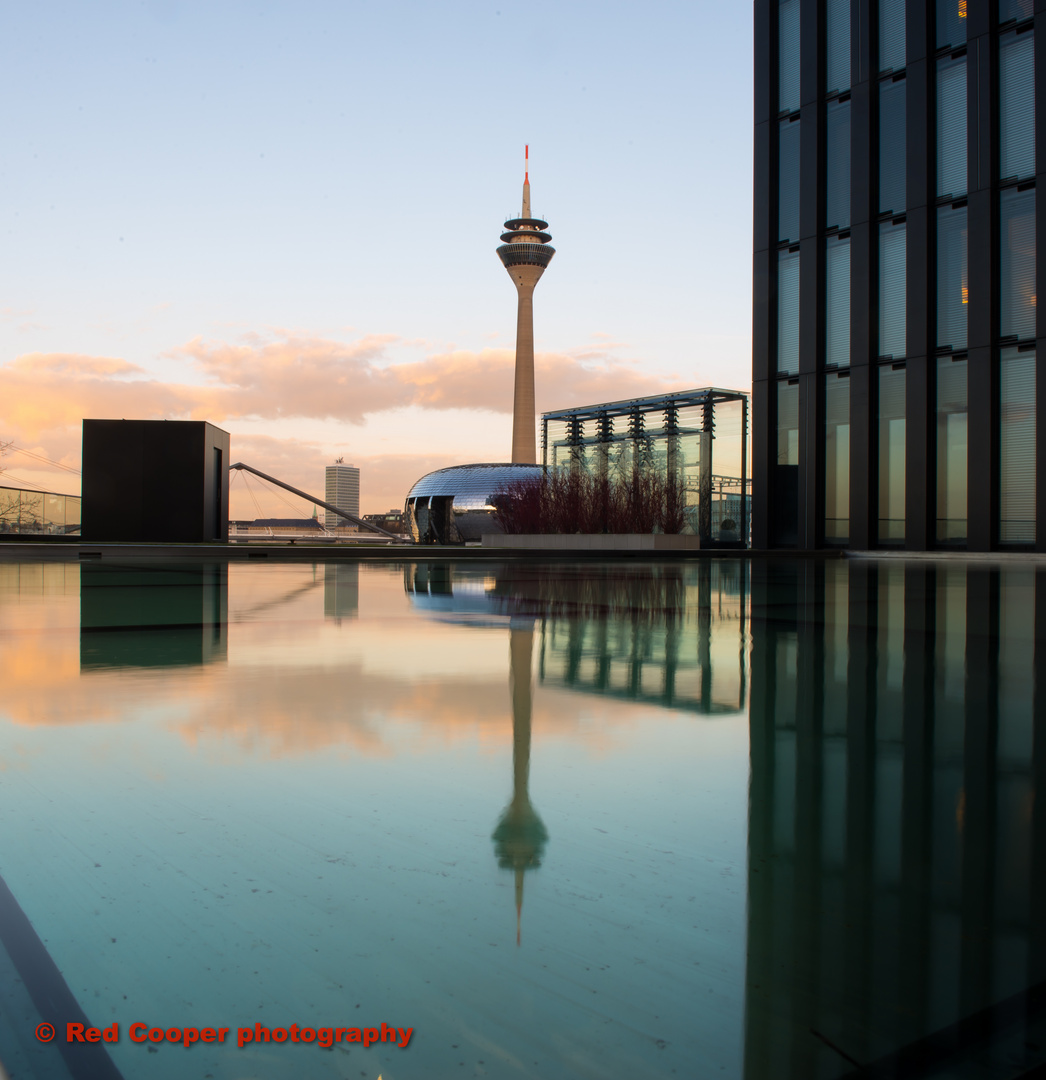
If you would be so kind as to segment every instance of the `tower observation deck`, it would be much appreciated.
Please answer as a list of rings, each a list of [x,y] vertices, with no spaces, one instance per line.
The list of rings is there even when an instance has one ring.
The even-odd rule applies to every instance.
[[[497,253],[517,288],[518,298],[511,462],[522,464],[537,464],[534,376],[533,294],[536,285],[555,252],[550,245],[551,238],[546,221],[531,217],[529,174],[529,147],[526,148],[521,217],[506,220]]]

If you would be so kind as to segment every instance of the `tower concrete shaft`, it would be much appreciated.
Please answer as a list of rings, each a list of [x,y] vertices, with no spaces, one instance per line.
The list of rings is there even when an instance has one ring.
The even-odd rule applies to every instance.
[[[550,245],[551,236],[546,232],[548,222],[530,217],[530,196],[529,171],[527,167],[523,188],[522,210],[520,218],[507,220],[497,253],[517,288],[518,298],[511,462],[523,464],[537,464],[534,371],[533,295],[537,283],[555,252]]]

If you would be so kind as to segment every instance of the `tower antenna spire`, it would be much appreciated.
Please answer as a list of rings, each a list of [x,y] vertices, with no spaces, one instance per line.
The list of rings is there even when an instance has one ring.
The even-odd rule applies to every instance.
[[[525,178],[523,188],[522,208],[521,217],[525,219],[530,218],[531,214],[530,209],[529,161],[529,144],[525,144]]]

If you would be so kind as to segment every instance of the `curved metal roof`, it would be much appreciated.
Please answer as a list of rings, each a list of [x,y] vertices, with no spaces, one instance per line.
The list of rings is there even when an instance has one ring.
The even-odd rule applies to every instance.
[[[507,485],[521,480],[541,478],[544,469],[539,465],[504,463],[491,463],[448,467],[425,475],[414,484],[408,493],[407,498],[434,496],[478,496],[485,500]]]

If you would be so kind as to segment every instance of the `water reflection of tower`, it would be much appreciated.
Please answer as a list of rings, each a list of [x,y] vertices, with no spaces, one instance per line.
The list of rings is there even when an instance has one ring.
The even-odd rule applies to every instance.
[[[517,941],[519,945],[524,876],[527,870],[538,868],[549,834],[531,804],[528,789],[531,737],[532,703],[531,684],[535,603],[532,597],[503,595],[490,588],[490,568],[484,567],[479,574],[457,571],[444,563],[407,565],[404,577],[405,588],[412,602],[441,620],[485,628],[508,625],[510,650],[509,686],[513,713],[513,794],[492,835],[499,867],[514,871],[517,920]]]
[[[492,835],[500,868],[514,870],[517,920],[517,946],[521,936],[520,926],[525,872],[538,867],[548,836],[547,830],[531,804],[528,789],[531,736],[532,703],[531,678],[534,631],[531,623],[524,628],[513,626],[510,632],[510,688],[513,712],[513,795]]]
[[[506,232],[501,235],[502,245],[496,251],[517,288],[518,299],[512,442],[512,462],[519,464],[537,464],[534,377],[533,291],[555,252],[549,244],[551,237],[545,230],[548,222],[530,217],[529,151],[527,147],[527,163],[524,180],[521,217],[504,222]]]

